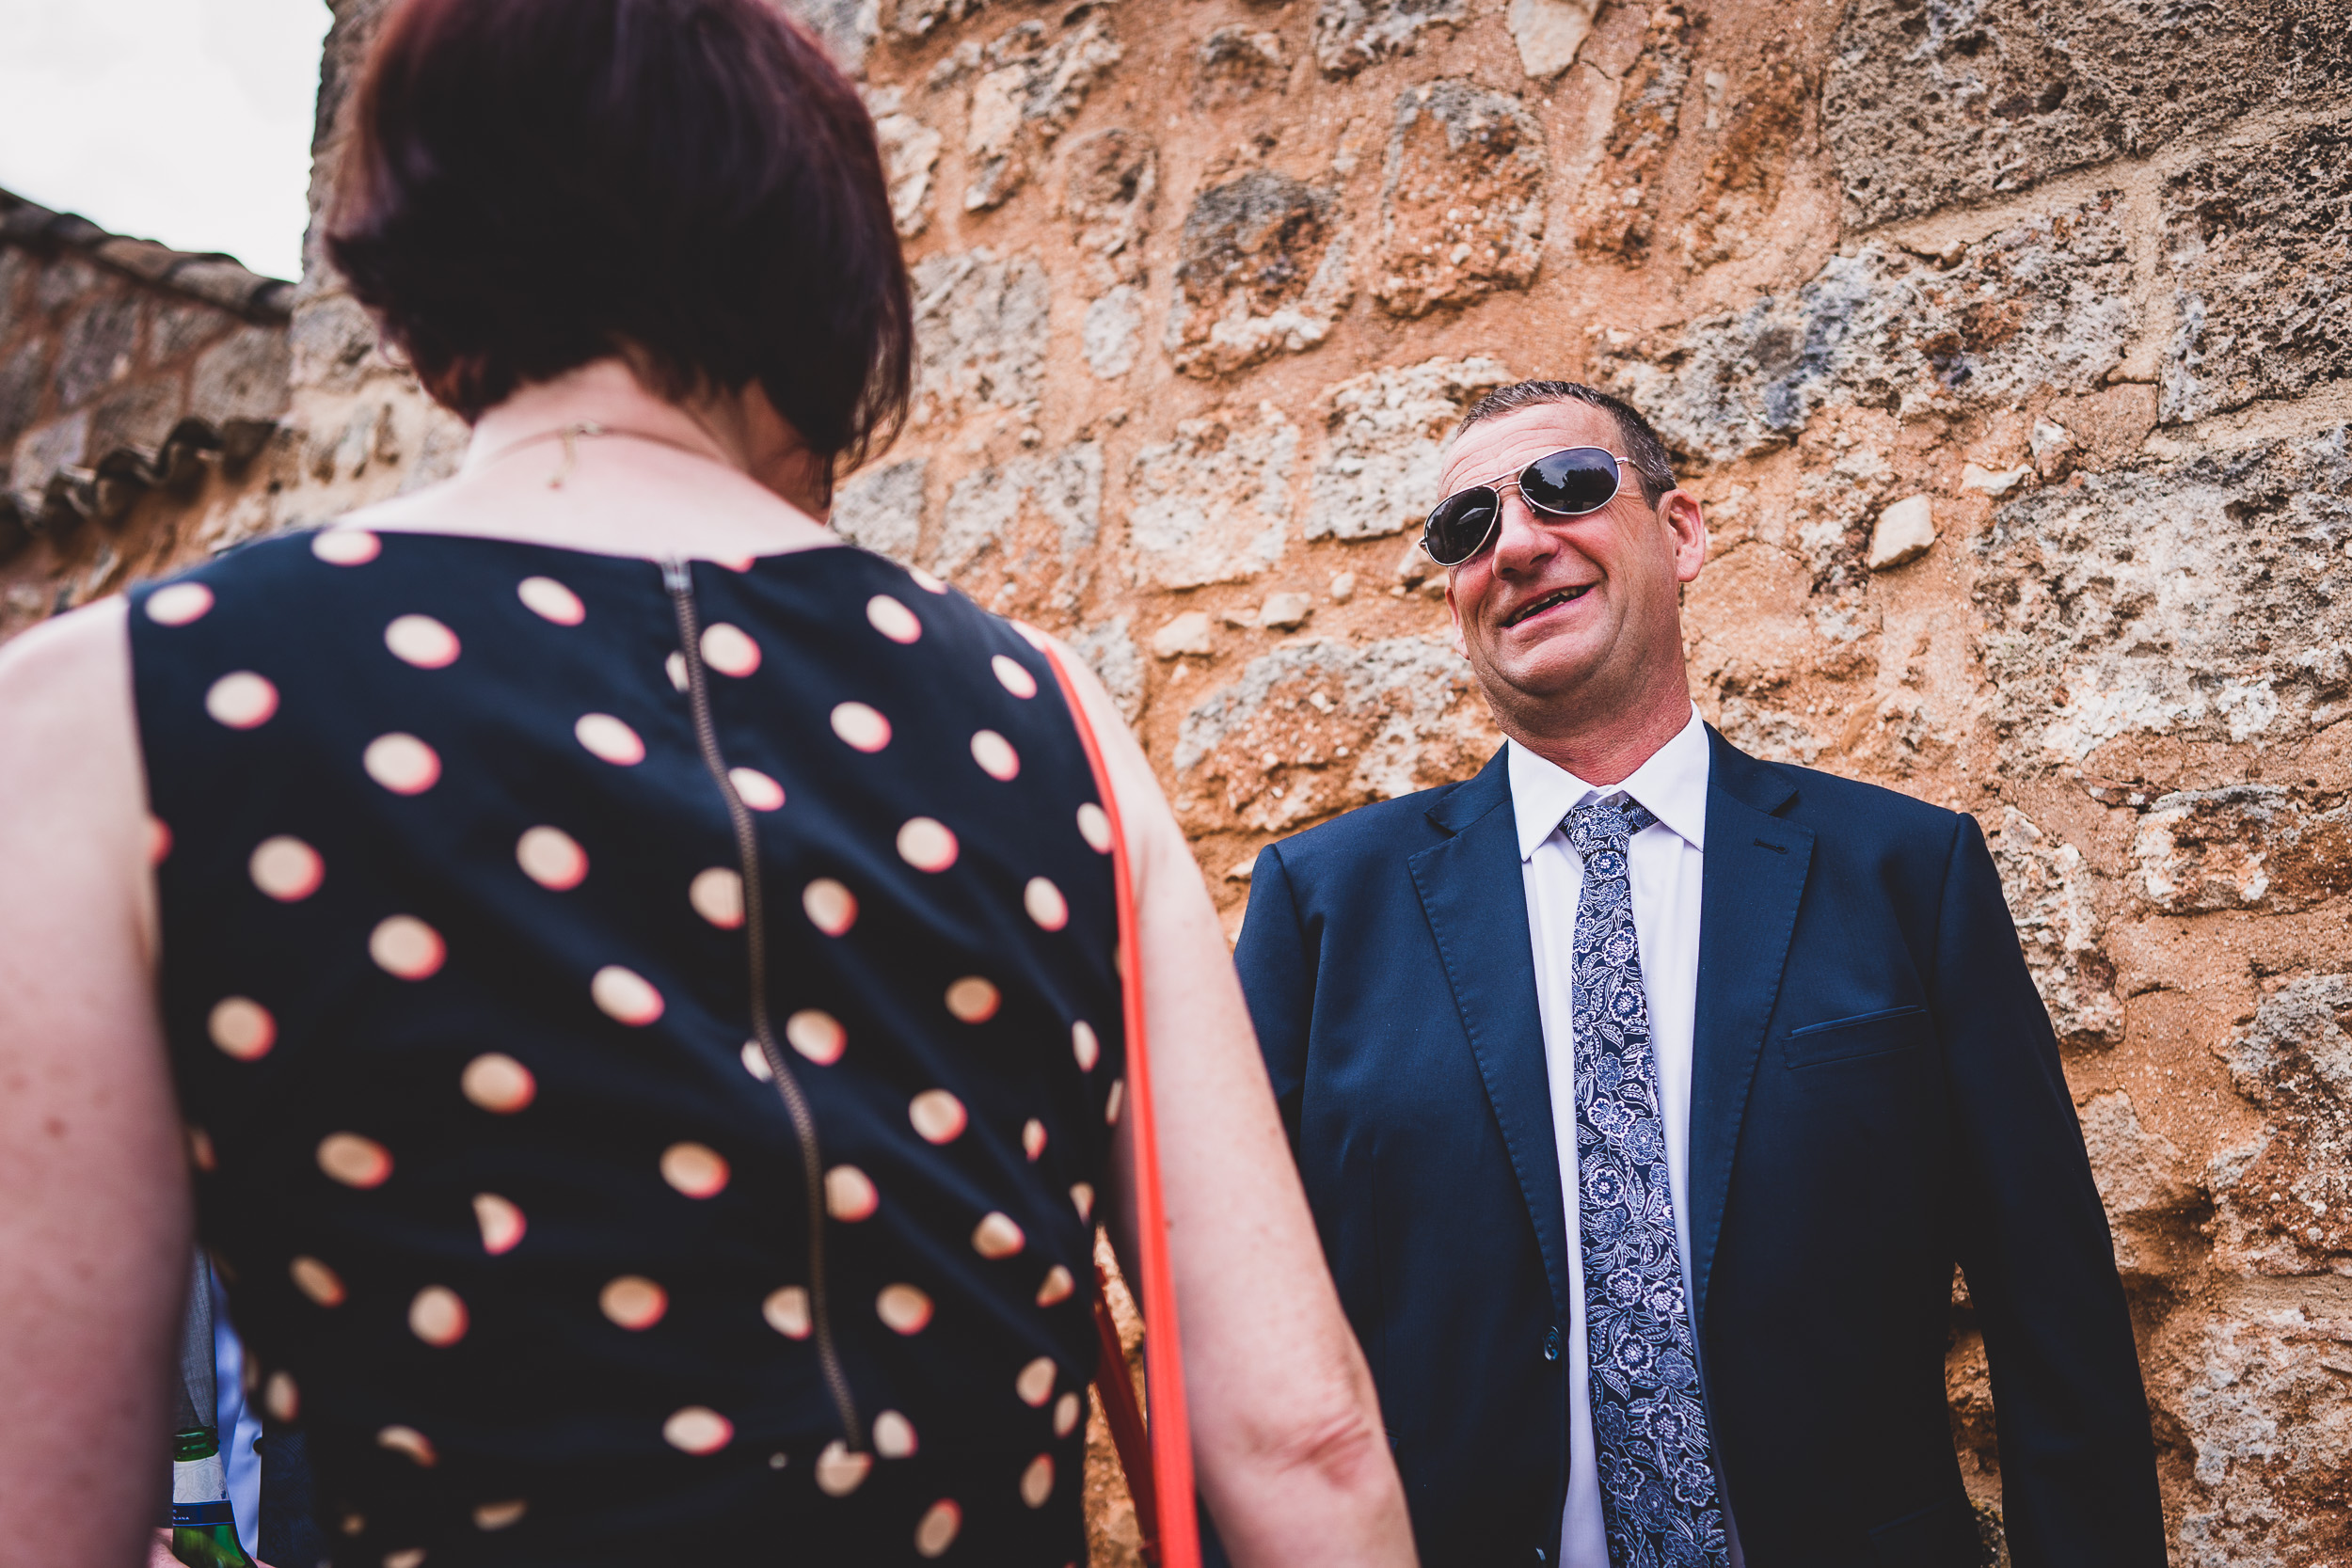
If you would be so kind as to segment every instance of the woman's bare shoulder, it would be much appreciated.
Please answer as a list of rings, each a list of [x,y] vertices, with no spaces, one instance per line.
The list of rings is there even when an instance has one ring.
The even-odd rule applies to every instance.
[[[126,600],[116,596],[46,621],[0,646],[0,819],[35,824],[45,839],[75,838],[110,863],[120,853],[126,872],[144,865],[145,791],[134,702]],[[39,847],[17,843],[19,852]]]
[[[0,646],[0,738],[14,726],[80,717],[85,723],[95,720],[101,712],[118,710],[127,719],[131,679],[126,600],[119,594],[44,621]]]

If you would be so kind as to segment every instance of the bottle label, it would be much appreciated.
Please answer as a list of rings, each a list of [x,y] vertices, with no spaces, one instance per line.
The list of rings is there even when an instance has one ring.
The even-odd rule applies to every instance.
[[[233,1522],[222,1459],[216,1452],[197,1460],[175,1463],[173,1468],[172,1524],[176,1528]]]

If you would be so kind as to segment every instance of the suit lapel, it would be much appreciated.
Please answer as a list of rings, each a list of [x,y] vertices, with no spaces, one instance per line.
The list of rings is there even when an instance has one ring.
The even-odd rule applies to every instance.
[[[1569,1298],[1563,1192],[1515,823],[1503,755],[1501,752],[1479,775],[1446,795],[1427,815],[1454,836],[1409,856],[1408,865],[1437,942],[1457,1009],[1528,1207],[1561,1321],[1566,1321]]]
[[[1810,830],[1773,815],[1796,794],[1787,776],[1736,750],[1709,726],[1711,759],[1708,801],[1689,1146],[1689,1199],[1695,1323],[1703,1331],[1711,1267],[1725,1209],[1740,1128],[1785,966],[1815,837]]]

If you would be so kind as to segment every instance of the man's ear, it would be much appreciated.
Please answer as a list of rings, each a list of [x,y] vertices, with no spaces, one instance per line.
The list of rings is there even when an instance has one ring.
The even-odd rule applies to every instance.
[[[1706,562],[1708,545],[1708,531],[1698,498],[1679,486],[1661,499],[1656,511],[1669,533],[1675,559],[1677,582],[1687,584],[1696,579]]]
[[[1444,600],[1450,618],[1449,637],[1451,646],[1457,656],[1468,659],[1467,646],[1459,610],[1455,602],[1452,569],[1447,569]]]

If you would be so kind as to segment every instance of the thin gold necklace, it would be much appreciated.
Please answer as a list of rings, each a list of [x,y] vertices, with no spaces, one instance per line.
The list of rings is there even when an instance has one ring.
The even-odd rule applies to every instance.
[[[495,463],[522,449],[550,440],[562,440],[564,450],[563,462],[547,483],[550,489],[561,489],[576,463],[576,441],[582,436],[609,436],[628,437],[667,446],[703,460],[726,466],[723,459],[705,450],[653,433],[607,426],[593,420],[580,420],[515,440],[485,459],[485,465]]]

